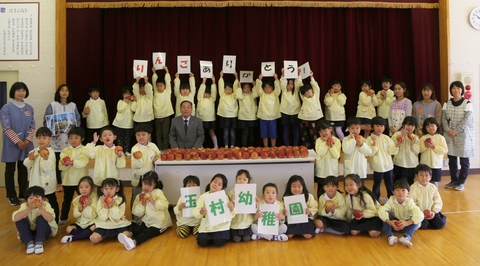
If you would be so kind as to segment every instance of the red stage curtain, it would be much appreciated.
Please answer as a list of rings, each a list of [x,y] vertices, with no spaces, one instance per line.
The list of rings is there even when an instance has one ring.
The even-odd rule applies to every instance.
[[[407,84],[411,99],[415,100],[420,85],[425,82],[431,82],[438,91],[439,85],[439,56],[438,9],[307,8],[283,7],[277,8],[232,7],[228,8],[183,8],[67,9],[67,82],[74,90],[74,96],[80,108],[88,98],[87,88],[95,83],[102,87],[101,97],[106,100],[111,122],[114,117],[121,87],[133,84],[132,68],[134,59],[149,60],[151,65],[152,52],[167,52],[167,64],[173,77],[176,71],[176,55],[191,55],[193,72],[197,78],[197,84],[201,83],[199,76],[199,60],[214,61],[214,73],[218,76],[224,55],[237,55],[237,70],[254,70],[256,78],[260,72],[260,63],[266,61],[275,61],[278,75],[284,60],[297,60],[300,65],[308,60],[321,89],[322,102],[330,81],[337,78],[344,82],[344,91],[347,95],[347,116],[355,115],[360,88],[358,82],[363,78],[370,78],[376,91],[380,89],[380,77],[386,74],[391,75],[395,81],[402,80]],[[186,80],[186,74],[180,78]],[[226,75],[229,80],[231,75]]]

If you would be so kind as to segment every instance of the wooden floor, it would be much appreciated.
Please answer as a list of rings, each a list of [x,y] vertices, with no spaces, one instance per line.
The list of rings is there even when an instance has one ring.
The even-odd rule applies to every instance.
[[[480,175],[469,176],[465,190],[461,192],[442,188],[449,178],[445,176],[439,186],[444,205],[442,212],[447,216],[447,226],[443,229],[435,231],[429,230],[417,230],[412,239],[413,247],[408,248],[400,244],[389,246],[383,233],[377,238],[373,239],[366,235],[354,236],[339,236],[328,234],[320,234],[309,241],[299,237],[291,239],[287,242],[269,242],[265,240],[237,243],[231,242],[220,248],[199,248],[193,236],[183,239],[177,238],[174,228],[169,229],[162,235],[145,243],[131,251],[127,251],[116,239],[107,240],[95,245],[86,240],[63,244],[59,241],[64,235],[65,225],[60,226],[57,236],[46,241],[44,255],[25,255],[26,246],[16,239],[16,229],[11,218],[12,213],[19,206],[10,206],[5,196],[5,190],[0,188],[0,240],[0,265],[51,265],[55,264],[66,265],[93,265],[97,264],[120,265],[267,265],[312,265],[316,264],[329,265],[480,265]],[[60,203],[63,197],[63,193],[57,193]],[[367,186],[371,187],[373,181],[366,181]],[[132,190],[127,188],[127,199]],[[75,221],[70,218],[69,224]]]

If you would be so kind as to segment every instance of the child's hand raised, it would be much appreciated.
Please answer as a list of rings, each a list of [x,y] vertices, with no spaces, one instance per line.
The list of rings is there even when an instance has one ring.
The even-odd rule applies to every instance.
[[[96,144],[98,142],[99,138],[99,136],[97,132],[96,131],[93,135],[93,142],[91,143]]]
[[[168,72],[169,74],[169,70],[167,66],[164,66],[163,68],[167,74]]]
[[[274,74],[274,79],[277,80],[278,80],[278,76],[275,72]]]
[[[238,80],[238,73],[235,71],[233,75],[234,75],[235,79]]]
[[[143,78],[146,84],[148,83],[148,78],[149,80],[148,76],[144,76]]]
[[[224,73],[222,69],[220,72],[220,78],[223,78]]]
[[[152,66],[152,69],[151,69],[154,74],[156,71],[156,70],[155,66]]]
[[[179,73],[177,71],[175,74],[175,78],[179,78]]]
[[[263,78],[263,75],[261,73],[258,78],[260,80],[264,79]]]
[[[212,84],[215,84],[215,77],[216,76],[212,75],[211,80],[212,80]]]
[[[281,68],[281,75],[283,78],[284,74],[284,68]]]
[[[206,79],[208,78],[204,77],[202,80],[202,84],[206,84]]]
[[[134,83],[138,84],[140,79],[142,78],[139,76],[136,77],[136,82]]]
[[[194,75],[191,71],[189,74],[189,77],[194,77]]]

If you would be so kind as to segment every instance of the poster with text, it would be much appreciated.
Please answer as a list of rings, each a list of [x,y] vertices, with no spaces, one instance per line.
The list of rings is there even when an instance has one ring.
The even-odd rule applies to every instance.
[[[222,190],[217,192],[205,195],[204,199],[205,203],[205,208],[206,208],[209,221],[211,227],[231,220],[231,214],[227,204],[229,201],[226,195],[224,190]]]
[[[166,53],[164,52],[153,52],[152,55],[152,59],[153,65],[157,71],[158,70],[163,69],[163,68],[166,64]]]
[[[305,63],[299,67],[301,71],[300,74],[301,78],[304,79],[310,76],[310,71],[311,73],[309,62],[307,62]]]
[[[146,76],[147,76],[148,68],[148,61],[146,60],[134,60],[133,66],[134,72],[134,78],[140,77],[142,78]]]
[[[191,72],[191,66],[190,57],[189,55],[187,56],[177,56],[177,72],[180,74],[190,74]]]
[[[239,75],[240,83],[252,83],[253,81],[253,76],[254,72],[252,71],[240,71],[240,77]]]
[[[289,61],[285,60],[284,63],[284,78],[289,79],[294,79],[298,78],[298,62],[296,61]]]
[[[287,218],[288,224],[293,224],[304,223],[308,222],[308,216],[305,211],[307,207],[306,204],[305,197],[302,193],[301,195],[296,195],[284,197],[284,200],[285,208],[287,211]]]
[[[273,77],[275,73],[275,62],[262,62],[261,65],[261,74],[265,77]]]
[[[236,65],[236,56],[234,55],[224,55],[223,58],[223,62],[222,69],[225,74],[234,74]]]
[[[197,202],[200,195],[200,187],[196,186],[197,187],[184,187],[180,188],[181,192],[182,203],[185,203],[185,207],[182,210],[182,217],[193,217],[192,212],[193,209],[197,206]]]
[[[279,224],[279,220],[275,218],[275,215],[279,213],[280,208],[278,204],[261,204],[259,207],[261,214],[262,212],[262,217],[258,219],[258,233],[262,234],[277,235],[278,235]]]
[[[213,65],[212,61],[200,61],[200,76],[202,79],[205,78],[212,78],[213,74]]]
[[[256,195],[256,184],[235,184],[235,209],[237,214],[249,214],[256,213],[256,201],[255,203]]]

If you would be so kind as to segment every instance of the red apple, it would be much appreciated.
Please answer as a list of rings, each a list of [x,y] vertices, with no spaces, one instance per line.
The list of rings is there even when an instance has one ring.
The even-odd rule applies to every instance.
[[[307,158],[309,153],[308,154],[308,150],[304,149],[303,149],[299,152],[301,153],[301,157],[303,158]]]
[[[267,159],[268,157],[268,153],[265,151],[261,151],[260,153],[260,157],[263,159]]]
[[[355,135],[355,140],[361,141],[363,138],[361,135]]]
[[[142,192],[143,193],[139,194],[139,199],[142,201],[144,201],[149,198],[149,194]]]
[[[131,95],[130,97],[130,101],[135,101],[136,99],[135,95]]]
[[[425,218],[431,218],[429,217],[433,216],[433,212],[431,210],[427,209],[425,211],[424,209],[424,214]]]
[[[109,205],[113,202],[113,198],[109,196],[110,197],[106,197],[104,200],[104,202],[108,205]]]
[[[282,159],[285,158],[285,152],[281,150],[280,149],[277,153],[277,157]]]
[[[225,157],[225,153],[221,151],[218,151],[216,155],[218,160],[223,160]]]
[[[294,150],[293,153],[293,157],[295,158],[299,158],[301,156],[300,151],[301,150],[296,149],[298,150]]]
[[[200,152],[200,156],[201,160],[206,160],[207,159],[207,155],[206,152]]]
[[[133,153],[133,157],[136,159],[138,159],[142,158],[142,152],[141,151],[137,151]]]
[[[39,153],[39,155],[43,157],[45,156],[49,156],[49,152],[47,148],[41,148],[38,153]]]
[[[191,158],[191,154],[189,152],[185,152],[183,156],[184,158],[184,160],[189,161]]]
[[[399,221],[395,221],[394,223],[396,227],[400,228],[401,226],[401,222]]]
[[[176,153],[175,156],[175,160],[180,161],[183,159],[183,154],[181,153]]]
[[[329,89],[329,91],[327,91],[331,94],[334,94],[334,89]]]
[[[242,154],[242,158],[245,159],[249,159],[250,157],[250,153],[247,151],[243,151]]]
[[[332,137],[328,137],[326,141],[326,144],[329,146],[333,146],[335,142],[333,138]]]
[[[288,158],[292,158],[293,154],[292,150],[288,150],[288,148],[285,153],[285,157]]]
[[[123,147],[121,146],[116,146],[115,149],[115,153],[118,153],[119,151],[123,151]]]
[[[354,217],[358,219],[362,218],[363,214],[363,212],[359,210],[354,210],[354,214],[353,212]]]
[[[269,157],[273,159],[276,158],[277,155],[275,151],[273,150],[272,149],[269,153]]]
[[[471,100],[473,96],[472,92],[470,91],[466,91],[464,94],[464,98],[467,100]]]
[[[432,139],[430,138],[426,138],[424,142],[426,144],[432,144]]]
[[[252,151],[250,155],[251,158],[254,159],[258,159],[258,155],[259,156],[257,152],[256,151]]]
[[[216,158],[216,154],[214,152],[210,152],[209,154],[208,152],[208,159],[211,160],[215,160]]]
[[[199,158],[199,153],[195,152],[193,152],[192,151],[191,156],[193,160],[198,160]]]
[[[228,160],[232,160],[234,157],[233,152],[231,151],[227,151],[226,153],[225,151],[225,156]]]
[[[404,139],[403,135],[397,135],[396,139],[398,143],[399,142],[403,142],[404,140]]]
[[[71,163],[71,160],[69,156],[67,156],[62,159],[62,160],[64,164],[68,164]]]
[[[41,203],[40,199],[34,199],[33,202],[34,206],[37,207],[41,205]]]
[[[173,153],[169,153],[167,156],[167,160],[169,161],[173,161],[175,159],[175,155]]]
[[[83,205],[87,202],[88,198],[89,200],[88,196],[84,196],[86,195],[82,196],[81,196],[79,200],[79,202],[82,206]]]
[[[161,156],[161,160],[163,161],[167,161],[167,154],[163,153]]]

